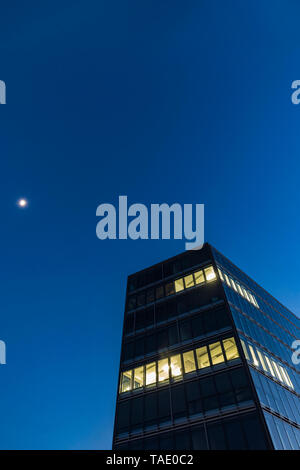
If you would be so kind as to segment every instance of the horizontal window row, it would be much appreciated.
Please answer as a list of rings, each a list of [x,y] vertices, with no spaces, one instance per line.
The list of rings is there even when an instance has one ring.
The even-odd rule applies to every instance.
[[[153,437],[146,437],[142,439],[129,440],[124,443],[116,444],[113,449],[120,450],[260,450],[267,449],[267,445],[264,431],[261,422],[256,413],[237,417],[224,419],[212,424],[202,425],[190,426],[183,430],[177,430],[169,432],[160,433]]]
[[[159,281],[167,277],[174,275],[183,271],[191,269],[195,266],[205,263],[208,263],[211,258],[210,250],[205,244],[201,250],[193,250],[187,251],[183,254],[176,257],[175,259],[167,261],[158,265],[147,269],[130,276],[128,280],[128,291],[131,292],[137,289],[140,289],[148,285]]]
[[[221,411],[228,411],[244,404],[249,403],[253,398],[249,382],[243,367],[239,367],[225,372],[220,372],[213,375],[186,382],[162,389],[156,389],[156,391],[136,396],[132,396],[129,399],[120,401],[117,406],[116,434],[129,433],[139,430],[146,431],[156,426],[162,427],[171,425],[189,418],[201,418],[208,415],[217,414]]]
[[[124,335],[128,334],[163,323],[194,310],[209,306],[213,303],[217,302],[221,300],[222,291],[220,285],[216,284],[211,284],[206,288],[201,290],[201,294],[197,289],[185,292],[179,297],[168,298],[161,302],[134,312],[127,313],[124,322]]]
[[[192,287],[216,280],[216,275],[213,266],[209,266],[205,268],[194,272],[177,279],[169,282],[165,284],[162,284],[154,288],[147,289],[136,295],[132,295],[128,297],[127,310],[131,310],[145,305],[168,296],[181,292]]]
[[[272,358],[260,349],[252,344],[246,340],[245,341],[241,340],[242,347],[246,358],[249,363],[282,383],[288,387],[294,389],[293,384],[285,367],[281,365],[278,361]]]
[[[234,279],[219,268],[218,267],[218,272],[221,280],[226,283],[228,287],[232,289],[240,295],[246,300],[251,303],[256,307],[259,308],[259,306],[255,296],[248,290],[246,289]]]
[[[183,353],[178,353],[172,356],[148,363],[144,365],[122,372],[120,382],[120,393],[126,392],[140,388],[150,386],[154,386],[166,382],[170,379],[178,379],[182,378],[183,374],[187,374],[196,370],[214,366],[239,357],[235,339],[233,337],[212,343],[207,346],[203,346],[193,350],[187,351]]]
[[[224,309],[218,309],[214,310],[209,310],[190,317],[167,326],[155,329],[156,332],[139,335],[131,339],[127,339],[122,348],[122,361],[130,361],[140,357],[148,355],[164,349],[169,348],[184,341],[189,341],[193,339],[197,339],[231,326],[231,321],[228,312]]]

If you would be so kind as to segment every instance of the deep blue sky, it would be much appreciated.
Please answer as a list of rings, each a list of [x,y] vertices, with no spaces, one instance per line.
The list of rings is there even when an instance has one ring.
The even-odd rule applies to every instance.
[[[291,82],[300,78],[300,5],[298,0],[243,0],[135,1],[65,0],[44,2],[12,0],[1,4],[0,55],[0,79],[7,83],[7,105],[0,107],[1,160],[0,165],[1,244],[0,249],[0,339],[7,342],[7,365],[0,367],[0,449],[62,449],[109,448],[111,444],[126,278],[129,274],[184,250],[184,241],[101,241],[96,238],[96,207],[103,202],[117,203],[118,194],[128,195],[130,203],[205,203],[206,240],[210,242],[296,313],[300,310],[299,273],[300,262],[299,241],[300,106],[291,104]],[[22,211],[14,204],[23,195],[31,201],[28,209]]]

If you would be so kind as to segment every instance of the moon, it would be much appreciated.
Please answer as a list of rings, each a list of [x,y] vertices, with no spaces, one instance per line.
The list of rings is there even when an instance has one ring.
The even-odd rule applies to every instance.
[[[22,198],[17,201],[17,205],[21,208],[24,208],[28,206],[28,201],[24,198]]]

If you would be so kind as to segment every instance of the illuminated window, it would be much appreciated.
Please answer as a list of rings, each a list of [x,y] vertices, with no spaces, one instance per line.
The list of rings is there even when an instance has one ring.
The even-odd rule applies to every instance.
[[[219,276],[222,281],[224,281],[224,278],[221,270],[218,268],[218,270]]]
[[[226,358],[228,361],[239,357],[239,355],[236,343],[234,338],[233,337],[223,340],[223,344],[225,352]]]
[[[196,369],[196,367],[194,355],[194,351],[190,351],[183,353],[184,370],[186,374],[187,373],[197,370]]]
[[[273,368],[269,359],[265,354],[264,358],[265,356],[266,363],[268,367],[269,371],[273,377],[276,377],[275,372],[274,374]]]
[[[211,281],[215,279],[216,279],[216,274],[215,274],[213,266],[210,266],[204,269],[205,275],[207,281]]]
[[[175,290],[176,292],[180,292],[180,291],[184,290],[184,288],[183,279],[182,278],[180,279],[175,280]]]
[[[158,377],[159,382],[162,382],[169,379],[169,369],[168,358],[166,358],[158,361],[158,373],[159,379]]]
[[[194,273],[195,283],[196,285],[201,284],[205,282],[204,273],[201,269],[200,271],[198,271]]]
[[[255,354],[253,347],[250,345],[249,344],[249,349],[252,357],[252,361],[255,366],[258,367],[259,365],[259,363]]]
[[[205,346],[197,349],[196,350],[196,354],[198,366],[199,369],[205,368],[210,366],[209,355],[208,357],[207,347]]]
[[[156,383],[156,364],[154,361],[153,363],[147,364],[146,367],[146,385],[150,385]]]
[[[122,373],[121,384],[121,392],[126,392],[131,390],[132,388],[131,381],[132,383],[132,370],[130,370]]]
[[[216,342],[209,345],[210,353],[213,365],[216,365],[224,362],[224,358],[220,342]]]
[[[188,288],[194,286],[194,279],[192,274],[190,275],[188,275],[184,277],[185,287]]]
[[[250,358],[248,352],[247,347],[244,341],[242,340],[241,339],[242,348],[244,352],[245,356],[248,361],[250,361]]]
[[[246,289],[242,286],[242,289],[244,294],[244,298],[250,302],[250,298],[249,297]]]
[[[237,287],[235,282],[231,277],[230,279],[233,289],[237,292],[238,292]]]
[[[294,387],[287,372],[283,367],[279,365],[279,367],[281,371],[284,378],[284,382],[289,386],[294,389]]]
[[[182,367],[181,358],[180,354],[176,354],[178,355],[175,355],[170,358],[171,368],[171,373],[172,377],[177,377],[181,375],[182,375]]]
[[[142,366],[134,369],[134,377],[133,388],[135,389],[143,387],[144,368],[143,366]]]
[[[237,283],[237,286],[239,294],[243,297],[244,297],[244,295],[241,287],[240,284]]]
[[[259,308],[259,305],[257,301],[255,296],[253,296],[256,307]]]
[[[272,365],[275,372],[276,376],[279,380],[283,382],[284,381],[281,376],[281,374],[277,366],[276,362],[272,360]]]
[[[256,350],[258,356],[263,369],[266,371],[268,370],[265,363],[262,353],[257,349]]]
[[[231,288],[231,284],[229,278],[225,272],[224,274],[225,280],[228,286]]]

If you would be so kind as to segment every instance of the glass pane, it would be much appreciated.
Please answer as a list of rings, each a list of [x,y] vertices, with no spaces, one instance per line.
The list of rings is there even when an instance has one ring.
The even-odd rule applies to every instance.
[[[146,367],[146,385],[150,385],[156,383],[156,364],[154,361],[153,363],[147,364]]]
[[[211,266],[209,267],[204,269],[205,275],[207,281],[211,281],[215,279],[216,279],[216,274],[215,274],[213,266]]]
[[[194,351],[190,351],[183,353],[184,370],[186,374],[187,373],[197,370],[196,369],[194,354]]]
[[[274,372],[270,361],[268,357],[265,355],[266,364],[267,364],[269,371],[273,377],[276,377]]]
[[[242,345],[243,351],[247,360],[250,361],[250,359],[246,345],[244,341],[242,340],[241,339],[241,343]]]
[[[121,392],[126,392],[131,390],[132,388],[131,382],[132,378],[132,370],[130,370],[122,373],[121,386]]]
[[[160,298],[164,297],[164,287],[162,286],[160,286],[156,288],[156,299],[160,299]]]
[[[224,358],[220,342],[216,342],[214,343],[209,345],[210,352],[213,366],[224,362]]]
[[[166,290],[166,294],[167,296],[171,295],[175,293],[174,283],[173,281],[171,282],[167,284],[166,284],[165,288]]]
[[[233,288],[236,292],[238,292],[237,287],[235,281],[231,278],[230,277],[231,284]]]
[[[183,280],[182,278],[180,279],[175,280],[175,290],[176,292],[180,292],[180,291],[184,290]]]
[[[196,286],[198,284],[204,283],[205,281],[204,274],[203,270],[199,270],[201,271],[198,271],[194,273],[195,282]]]
[[[239,357],[239,355],[236,344],[235,339],[233,337],[223,340],[223,344],[225,352],[226,358],[228,361]]]
[[[237,282],[237,286],[239,294],[243,297],[244,297],[244,295],[241,287]]]
[[[222,281],[224,281],[224,278],[221,270],[218,268],[218,270],[219,276]]]
[[[159,382],[165,381],[165,380],[169,379],[169,371],[168,358],[164,358],[166,359],[159,360],[158,363],[158,371],[159,379],[158,377]]]
[[[154,289],[149,289],[147,292],[146,302],[149,303],[154,301],[155,297],[154,293]]]
[[[135,368],[134,371],[134,379],[133,388],[135,389],[143,387],[143,383],[144,369],[142,365],[141,367]]]
[[[196,349],[196,352],[198,367],[200,369],[211,366],[210,365],[210,363],[206,346]]]
[[[186,289],[187,288],[194,286],[194,279],[192,274],[190,275],[188,275],[184,277],[185,285]]]
[[[178,355],[175,355],[170,358],[171,366],[171,371],[172,377],[176,377],[182,375],[182,367],[181,358],[180,354],[176,354]]]
[[[256,351],[262,367],[266,372],[267,370],[267,368],[262,354],[256,347]]]

